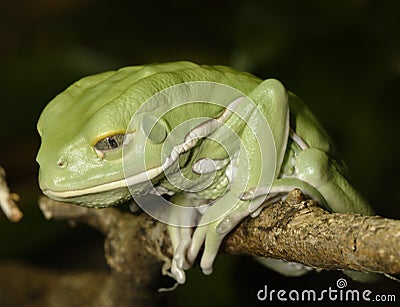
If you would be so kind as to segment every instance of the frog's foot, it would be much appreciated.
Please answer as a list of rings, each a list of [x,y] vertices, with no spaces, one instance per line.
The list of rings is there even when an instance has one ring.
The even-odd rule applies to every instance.
[[[287,188],[275,187],[261,186],[256,188],[248,190],[241,195],[240,199],[244,201],[250,201],[249,210],[250,216],[254,218],[258,216],[264,208],[270,205],[279,201],[283,200],[289,191]],[[264,195],[264,199],[259,197],[263,197]]]
[[[280,259],[271,258],[255,257],[256,260],[265,266],[285,276],[290,277],[297,277],[305,274],[309,272],[314,270],[314,269],[310,267],[296,262],[292,262]]]
[[[204,274],[208,275],[212,273],[212,267],[219,250],[223,238],[245,218],[255,212],[259,212],[258,209],[265,205],[271,204],[284,195],[280,190],[269,194],[270,189],[261,187],[244,193],[239,201],[228,197],[223,199],[209,207],[200,220],[200,226],[195,229],[190,246],[187,252],[187,259],[189,263],[193,263],[204,243],[204,250],[200,264],[202,270]],[[225,209],[230,205],[236,202],[235,208],[229,211]],[[267,201],[259,197],[268,194]],[[209,218],[213,216],[222,216],[216,219]],[[220,214],[224,210],[229,213]],[[220,215],[216,214],[217,211]]]
[[[181,226],[184,225],[193,225],[197,218],[196,210],[184,211],[190,213],[182,215],[175,211],[176,215],[171,220],[175,221],[167,226],[174,252],[171,265],[171,272],[170,276],[174,278],[179,284],[184,284],[186,280],[186,276],[184,270],[191,268],[191,263],[187,261],[186,254],[188,249],[192,242],[192,228],[188,226]]]
[[[224,237],[249,214],[247,203],[240,203],[228,216],[224,216],[216,220],[211,223],[199,226],[195,229],[192,239],[192,241],[187,253],[187,258],[190,263],[193,263],[198,254],[203,244],[204,244],[204,251],[200,262],[200,266],[204,274],[207,275],[211,274],[214,261],[218,253],[221,244]],[[209,208],[200,221],[201,225],[203,220],[209,219],[210,212],[213,208]]]
[[[275,203],[279,201],[283,201],[286,197],[289,192],[296,188],[301,189],[304,194],[309,197],[315,200],[322,206],[326,208],[330,208],[327,205],[325,200],[318,190],[306,182],[303,181],[296,178],[291,178],[288,177],[276,179],[272,187],[267,187],[261,186],[247,191],[240,196],[240,199],[244,201],[251,201],[249,208],[250,216],[254,218],[258,216],[264,208]],[[262,199],[261,196],[266,196],[266,198]]]

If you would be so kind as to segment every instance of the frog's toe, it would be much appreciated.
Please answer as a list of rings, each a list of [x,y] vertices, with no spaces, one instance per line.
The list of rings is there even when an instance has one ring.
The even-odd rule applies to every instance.
[[[202,270],[205,275],[210,275],[212,272],[213,268],[213,264],[218,253],[222,241],[225,236],[225,234],[220,234],[215,231],[215,226],[210,226],[210,228],[207,234],[205,245],[204,253],[203,253],[200,264]]]
[[[192,238],[191,243],[187,251],[187,259],[189,263],[193,264],[205,240],[207,232],[207,225],[203,225],[205,226],[200,226],[196,228],[193,234]]]
[[[186,275],[184,270],[178,266],[176,260],[174,259],[172,260],[171,269],[171,277],[172,277],[180,284],[184,284],[186,280]]]
[[[186,258],[186,254],[187,250],[191,243],[191,229],[189,228],[178,227],[169,225],[168,228],[169,233],[174,251],[174,254],[172,259],[171,268],[171,272],[169,275],[175,279],[179,284],[184,284],[186,279],[184,270],[190,268],[190,265]]]
[[[177,247],[174,252],[174,259],[176,262],[177,267],[181,269],[189,269],[190,267],[190,263],[188,262],[186,257],[187,251],[192,242],[191,233],[191,228],[180,228],[180,241]]]
[[[245,204],[244,204],[239,207],[226,215],[219,223],[216,228],[216,232],[221,235],[223,234],[224,235],[228,233],[235,227],[246,217],[250,214],[249,207],[249,205]]]

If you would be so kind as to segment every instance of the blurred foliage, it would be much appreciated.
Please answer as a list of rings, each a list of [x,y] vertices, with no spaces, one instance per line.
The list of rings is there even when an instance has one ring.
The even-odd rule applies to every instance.
[[[22,196],[21,206],[25,213],[23,224],[10,226],[5,220],[0,223],[2,248],[0,255],[24,257],[46,253],[51,257],[55,244],[69,248],[67,238],[74,238],[81,232],[63,227],[58,223],[44,222],[34,200],[40,194],[36,184],[37,166],[34,160],[39,143],[35,125],[42,109],[50,99],[75,80],[85,75],[129,65],[177,60],[190,60],[199,63],[230,65],[256,74],[263,78],[276,77],[306,102],[316,114],[335,140],[340,154],[349,166],[355,185],[374,203],[379,214],[391,217],[400,216],[400,195],[397,191],[400,184],[397,141],[400,94],[400,1],[347,0],[272,1],[260,0],[235,1],[221,0],[172,1],[86,0],[8,0],[0,2],[0,90],[1,94],[0,141],[0,164],[6,168],[11,187]],[[204,284],[218,284],[219,300],[235,302],[239,290],[231,294],[233,282],[220,282],[214,277],[199,277],[202,281],[198,286],[207,294],[197,301],[202,305],[214,287]],[[227,275],[224,263],[238,263],[226,256],[225,261],[216,262],[223,275]],[[188,291],[190,284],[176,293]],[[85,257],[77,253],[76,258]],[[328,284],[334,280],[328,277]]]

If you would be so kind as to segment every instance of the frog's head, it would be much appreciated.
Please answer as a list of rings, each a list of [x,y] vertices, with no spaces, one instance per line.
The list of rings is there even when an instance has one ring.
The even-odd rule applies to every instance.
[[[122,161],[123,143],[129,143],[132,157],[143,157],[143,141],[146,136],[149,116],[151,110],[138,115],[137,120],[130,125],[131,117],[147,99],[164,88],[182,82],[181,78],[164,75],[184,66],[197,65],[189,63],[175,63],[177,64],[129,67],[84,78],[73,84],[48,104],[42,113],[38,123],[38,129],[42,143],[36,159],[40,166],[39,175],[39,185],[45,195],[58,200],[74,202],[89,206],[99,207],[117,204],[130,198],[130,194],[126,186]],[[155,142],[149,144],[146,153],[146,165],[132,161],[133,168],[129,171],[136,173],[133,179],[138,184],[150,176],[154,178],[160,174],[160,153],[163,139],[168,132],[168,125],[164,122],[151,131]]]

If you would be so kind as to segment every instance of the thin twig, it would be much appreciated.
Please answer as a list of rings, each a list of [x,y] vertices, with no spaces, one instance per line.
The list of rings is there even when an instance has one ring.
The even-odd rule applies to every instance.
[[[21,219],[23,215],[16,203],[19,199],[19,195],[15,193],[10,193],[6,180],[5,181],[6,174],[5,170],[0,166],[0,207],[8,219],[13,222],[17,222]]]

